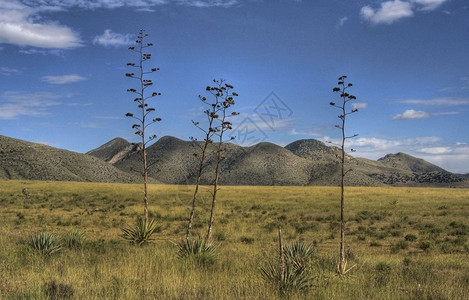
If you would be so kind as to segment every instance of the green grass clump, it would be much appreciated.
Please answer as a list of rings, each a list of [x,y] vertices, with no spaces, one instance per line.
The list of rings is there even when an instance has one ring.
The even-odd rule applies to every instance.
[[[84,232],[77,230],[72,230],[63,235],[62,240],[62,242],[63,246],[69,249],[81,249],[86,239],[86,235]]]
[[[28,242],[28,246],[34,251],[44,256],[49,256],[62,250],[62,244],[56,240],[52,234],[45,232],[39,232],[41,233],[34,234],[29,238]]]

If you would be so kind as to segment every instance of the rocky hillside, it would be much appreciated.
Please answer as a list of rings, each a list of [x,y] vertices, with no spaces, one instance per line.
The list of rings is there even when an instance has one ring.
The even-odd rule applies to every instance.
[[[4,136],[0,136],[0,179],[52,180],[63,181],[116,182],[135,182],[138,180],[135,176],[122,171],[112,165],[92,156],[59,149],[40,144],[32,143],[10,138]]]
[[[141,182],[141,160],[138,146],[120,138],[115,139],[85,154],[62,150],[47,146],[0,136],[0,179],[17,179],[40,180],[115,182]],[[229,143],[225,144],[224,160],[221,165],[220,183],[224,185],[340,185],[340,150],[336,147],[330,147],[319,141],[310,139],[296,141],[284,147],[265,142],[249,147],[243,147]],[[434,186],[469,187],[468,175],[458,175],[446,171],[421,159],[402,153],[388,155],[376,161],[346,155],[346,167],[348,171],[346,178],[346,185],[375,186]],[[148,148],[148,157],[150,168],[149,174],[152,182],[158,182],[180,184],[194,184],[197,174],[201,142],[184,141],[170,136],[161,138]],[[211,144],[208,151],[209,154],[204,165],[205,171],[202,177],[202,184],[212,184],[214,177],[213,172],[215,164],[215,144]]]
[[[225,159],[222,161],[220,183],[227,185],[338,185],[340,181],[340,150],[336,147],[330,147],[319,141],[311,139],[296,141],[284,147],[265,142],[249,147],[242,147],[229,143],[225,145]],[[379,186],[383,185],[404,186],[469,186],[467,179],[460,175],[453,174],[423,160],[401,153],[388,155],[376,161],[346,155],[348,172],[346,178],[346,185]],[[148,149],[148,158],[151,164],[150,175],[163,183],[190,184],[194,183],[198,168],[198,157],[200,142],[196,143],[167,136],[161,138]],[[116,139],[88,153],[110,162],[123,171],[137,174],[141,169],[139,157],[136,147],[121,139]],[[216,145],[212,143],[205,166],[205,171],[202,178],[202,184],[210,184],[213,180],[213,171],[215,164],[214,148]]]

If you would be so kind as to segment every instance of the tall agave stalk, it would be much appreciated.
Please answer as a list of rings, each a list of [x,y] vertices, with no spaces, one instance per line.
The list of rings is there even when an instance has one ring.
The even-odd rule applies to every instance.
[[[147,48],[154,45],[151,43],[145,43],[145,38],[148,36],[143,29],[140,30],[136,40],[136,46],[129,47],[130,50],[138,54],[138,59],[136,63],[132,62],[127,63],[128,66],[136,69],[136,72],[131,72],[125,73],[126,77],[132,78],[138,80],[138,88],[133,88],[127,89],[127,91],[136,95],[134,102],[138,104],[139,112],[136,116],[130,112],[125,115],[138,121],[131,126],[135,130],[135,134],[140,137],[141,141],[140,153],[141,153],[144,196],[144,217],[146,222],[148,222],[148,171],[147,148],[147,144],[156,138],[156,134],[150,135],[147,134],[147,129],[152,124],[161,121],[159,117],[151,119],[149,115],[156,109],[148,106],[148,99],[161,95],[159,92],[154,92],[150,93],[147,89],[153,86],[153,81],[147,78],[148,74],[158,71],[160,68],[152,68],[147,71],[144,67],[144,64],[151,59],[151,54],[144,52]]]
[[[234,87],[221,79],[219,80],[214,80],[215,86],[207,86],[206,91],[210,93],[215,97],[215,101],[211,105],[216,109],[211,113],[214,119],[218,121],[218,126],[213,126],[208,129],[217,137],[216,156],[216,163],[214,173],[213,189],[211,193],[212,197],[210,216],[207,232],[205,239],[205,243],[210,243],[212,236],[217,195],[219,189],[218,185],[220,172],[221,163],[224,158],[223,156],[224,148],[224,134],[228,131],[232,129],[232,123],[228,121],[228,117],[238,115],[238,112],[228,112],[231,107],[235,104],[234,97],[239,95],[237,93],[231,91]],[[236,137],[232,136],[229,140],[232,140]]]
[[[342,134],[341,143],[341,158],[340,162],[341,166],[341,182],[340,186],[341,188],[340,211],[340,241],[339,260],[337,270],[340,275],[344,275],[351,269],[347,269],[347,259],[345,251],[345,226],[344,209],[345,203],[344,198],[345,176],[348,171],[345,171],[345,144],[346,140],[357,136],[357,134],[350,136],[346,136],[346,120],[347,116],[358,111],[359,110],[355,108],[347,112],[347,103],[351,101],[356,100],[355,96],[348,93],[347,90],[353,86],[352,83],[345,84],[346,75],[338,78],[338,87],[333,87],[333,92],[337,92],[340,93],[340,103],[330,102],[330,105],[339,109],[341,113],[338,117],[341,121],[339,125],[335,125],[335,127],[340,129]]]

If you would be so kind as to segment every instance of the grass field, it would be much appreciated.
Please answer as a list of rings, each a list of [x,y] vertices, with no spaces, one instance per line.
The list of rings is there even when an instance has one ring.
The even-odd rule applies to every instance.
[[[281,299],[276,290],[262,279],[259,269],[269,261],[275,262],[278,239],[277,227],[282,227],[284,242],[301,240],[314,245],[316,256],[309,269],[314,276],[310,289],[288,295],[292,299],[469,299],[469,189],[399,188],[378,188],[354,187],[346,188],[346,247],[350,249],[350,265],[357,265],[344,279],[335,275],[339,246],[339,187],[267,187],[223,186],[219,192],[214,229],[217,259],[206,261],[183,260],[177,257],[177,243],[183,239],[193,190],[192,186],[150,185],[150,213],[161,226],[155,241],[141,247],[131,245],[121,238],[121,228],[133,223],[138,215],[143,215],[143,194],[141,185],[65,182],[0,181],[0,299],[117,299]],[[28,244],[31,234],[48,232],[59,238],[74,230],[86,233],[86,240],[82,247],[68,249],[46,256],[35,253]],[[210,203],[208,189],[203,188],[196,213],[193,235],[204,237]],[[28,197],[21,192],[23,188],[29,189]]]

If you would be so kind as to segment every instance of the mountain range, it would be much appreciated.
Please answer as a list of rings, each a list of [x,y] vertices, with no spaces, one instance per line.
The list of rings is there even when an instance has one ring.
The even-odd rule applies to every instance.
[[[0,179],[57,180],[109,182],[141,182],[141,163],[139,145],[131,143],[121,138],[116,138],[97,148],[83,154],[0,136]],[[248,147],[244,147],[230,143],[224,144],[224,158],[221,164],[220,185],[340,185],[340,149],[313,139],[297,140],[284,147],[275,144],[264,142]],[[402,153],[385,155],[376,161],[346,155],[346,184],[354,186],[424,186],[469,187],[469,175],[454,174],[421,159]],[[147,155],[150,166],[149,175],[153,182],[172,184],[193,184],[197,175],[201,142],[185,141],[166,135],[147,148]],[[202,178],[202,184],[210,184],[214,179],[213,172],[215,164],[215,144],[210,144]]]

